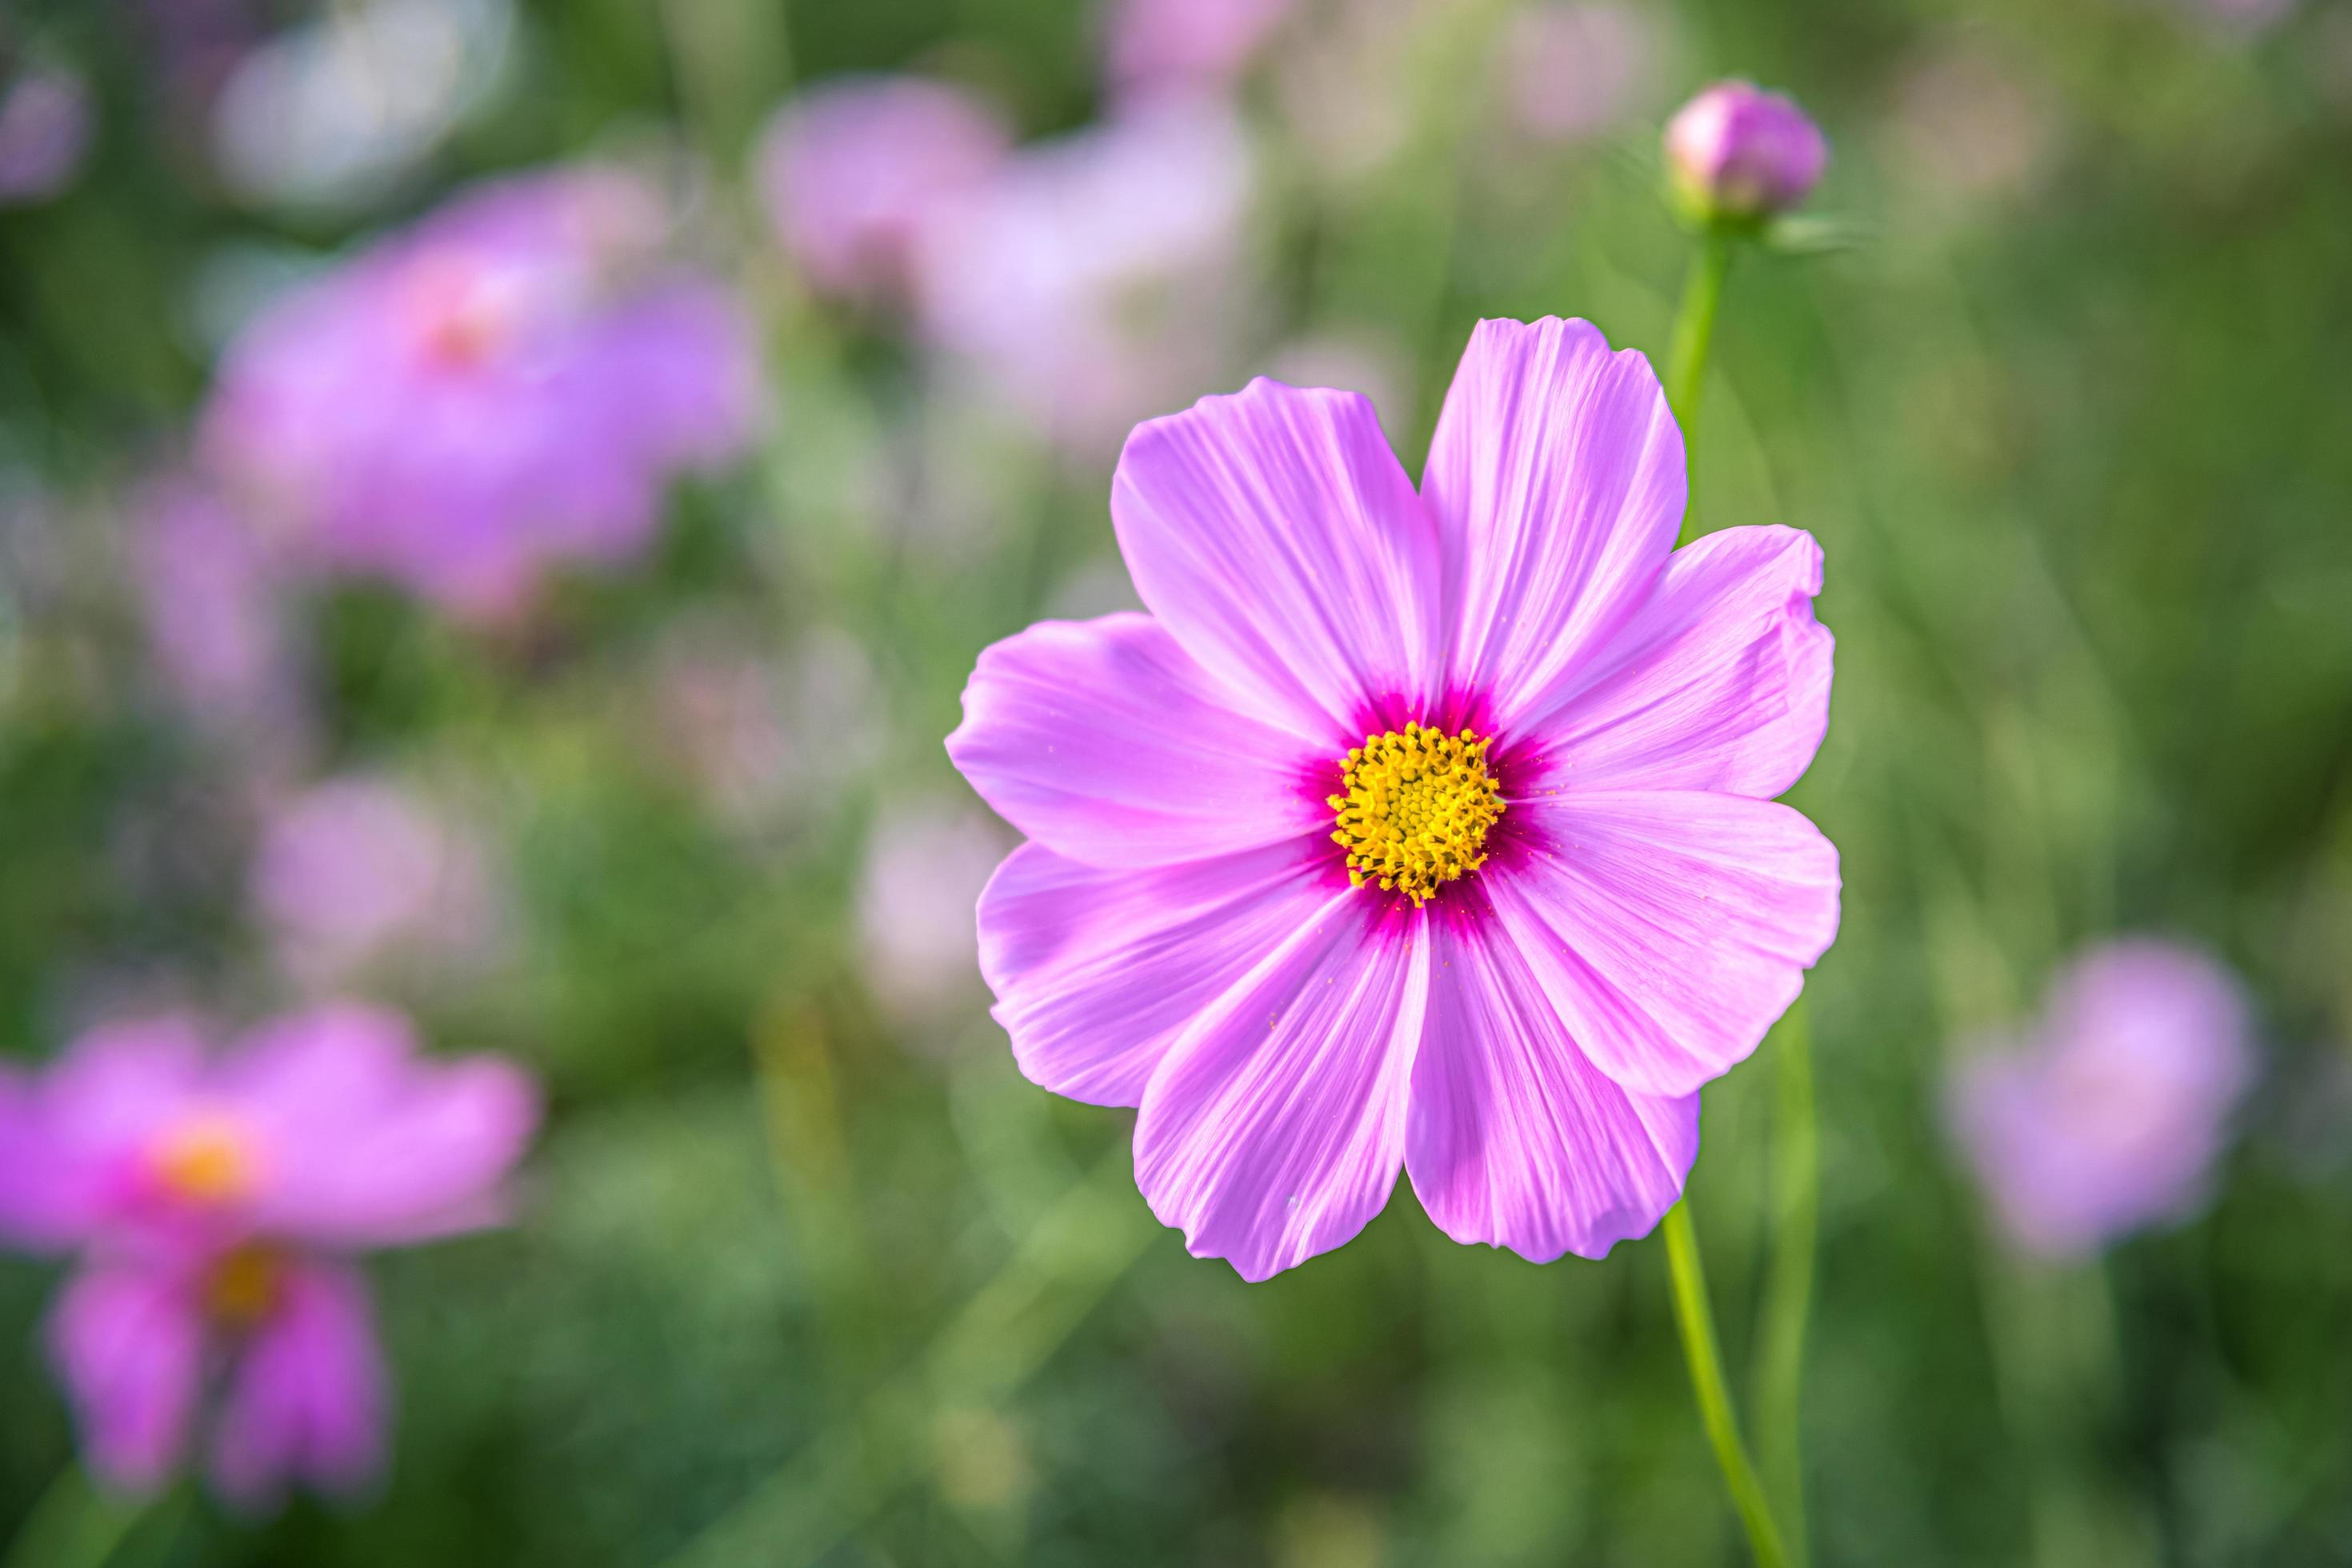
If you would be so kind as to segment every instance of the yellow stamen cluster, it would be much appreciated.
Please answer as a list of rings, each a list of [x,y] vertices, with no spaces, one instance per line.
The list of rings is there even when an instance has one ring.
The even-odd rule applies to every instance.
[[[1465,727],[1454,735],[1412,721],[1403,729],[1371,736],[1347,752],[1343,765],[1343,793],[1327,797],[1337,816],[1333,840],[1345,848],[1350,884],[1375,882],[1381,890],[1403,890],[1418,907],[1442,886],[1483,865],[1486,836],[1505,808],[1485,759],[1491,741]]]

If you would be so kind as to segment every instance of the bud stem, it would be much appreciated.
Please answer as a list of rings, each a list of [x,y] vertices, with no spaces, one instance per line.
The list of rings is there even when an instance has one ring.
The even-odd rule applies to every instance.
[[[1692,262],[1669,345],[1664,388],[1670,407],[1678,424],[1694,474],[1696,466],[1697,417],[1714,329],[1733,252],[1734,237],[1720,226],[1711,224],[1705,229],[1698,250]],[[1694,538],[1695,508],[1686,505],[1681,542]]]

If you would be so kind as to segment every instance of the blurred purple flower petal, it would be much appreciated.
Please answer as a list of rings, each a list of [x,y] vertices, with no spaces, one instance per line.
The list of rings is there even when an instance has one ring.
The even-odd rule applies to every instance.
[[[38,71],[21,76],[0,91],[0,206],[35,203],[58,195],[72,184],[88,153],[94,113],[86,87],[79,77],[63,71]]]
[[[1083,458],[1106,456],[1136,419],[1207,391],[1223,370],[1234,306],[1241,227],[1252,190],[1251,155],[1238,124],[1227,111],[1201,103],[1163,103],[1017,154],[925,230],[920,258],[925,321],[933,339],[1050,438]]]
[[[1297,5],[1297,0],[1114,0],[1105,32],[1105,67],[1113,92],[1126,98],[1165,92],[1190,94],[1227,90]]]
[[[211,1474],[220,1494],[250,1511],[275,1507],[289,1482],[300,1481],[327,1493],[350,1493],[372,1480],[381,1465],[384,1429],[389,1418],[389,1377],[382,1363],[364,1282],[354,1269],[338,1265],[306,1263],[284,1266],[274,1286],[278,1300],[244,1346],[224,1394],[213,1440]]]
[[[665,267],[658,253],[665,212],[656,193],[614,170],[582,169],[519,178],[481,188],[263,312],[229,348],[203,424],[202,453],[310,558],[327,566],[390,577],[461,614],[491,617],[514,610],[544,568],[562,562],[618,563],[641,552],[659,525],[665,488],[675,475],[730,460],[749,442],[760,404],[755,334],[733,300],[713,282]]]
[[[16,1245],[75,1247],[85,1263],[51,1317],[52,1354],[76,1405],[90,1464],[118,1487],[152,1490],[178,1468],[207,1370],[220,1368],[225,1393],[213,1443],[214,1478],[226,1497],[250,1506],[272,1502],[287,1479],[344,1490],[368,1479],[380,1454],[386,1398],[360,1281],[342,1260],[353,1250],[410,1242],[498,1222],[505,1183],[538,1122],[537,1094],[519,1069],[490,1058],[438,1063],[424,1057],[405,1019],[381,1010],[341,1004],[277,1020],[234,1051],[213,1055],[188,1020],[169,1018],[113,1026],[87,1034],[38,1079],[0,1079],[0,1217]]]
[[[277,805],[264,823],[252,876],[252,898],[288,972],[313,988],[333,985],[383,960],[406,956],[429,961],[445,970],[478,966],[500,942],[500,903],[481,844],[446,810],[418,792],[386,780],[356,776],[326,781]]]
[[[1009,130],[990,108],[950,85],[912,77],[856,77],[830,80],[794,97],[773,118],[763,136],[760,162],[761,193],[780,241],[814,289],[868,301],[903,299],[912,287],[911,270],[920,231],[945,200],[984,179],[1005,155],[1012,142]]]
[[[2020,1048],[1990,1050],[1961,1064],[1951,1085],[1950,1108],[1956,1134],[2004,1230],[2021,1247],[2050,1256],[2082,1256],[2145,1226],[2186,1217],[2203,1201],[2209,1170],[2224,1147],[2230,1121],[2256,1075],[2249,1005],[2234,977],[2197,950],[2136,939],[2094,950],[2060,977],[2042,1018]]]
[[[74,1277],[55,1306],[49,1326],[49,1349],[58,1376],[72,1398],[90,1468],[108,1485],[134,1493],[161,1488],[177,1468],[188,1441],[203,1372],[205,1330],[198,1305],[163,1269],[120,1262],[97,1264]]]

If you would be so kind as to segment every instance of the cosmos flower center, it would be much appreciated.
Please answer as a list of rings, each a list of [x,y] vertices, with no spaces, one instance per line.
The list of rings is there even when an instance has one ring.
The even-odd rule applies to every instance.
[[[1486,835],[1506,808],[1486,759],[1491,740],[1465,727],[1454,735],[1412,721],[1402,730],[1367,736],[1361,746],[1350,748],[1343,760],[1342,793],[1327,797],[1337,816],[1333,840],[1343,847],[1351,886],[1375,882],[1381,890],[1402,890],[1418,907],[1439,889],[1483,865]]]
[[[261,1322],[274,1311],[283,1289],[285,1271],[283,1258],[273,1248],[259,1244],[249,1244],[228,1250],[213,1264],[204,1279],[205,1310],[217,1323],[242,1330]]]
[[[211,1206],[232,1203],[250,1194],[258,1182],[258,1160],[245,1129],[230,1118],[208,1113],[188,1118],[167,1130],[151,1149],[150,1167],[164,1190],[191,1204]]]
[[[524,304],[521,280],[510,271],[454,255],[430,256],[416,263],[406,282],[404,303],[415,342],[426,362],[453,370],[480,369],[498,358],[520,333]]]

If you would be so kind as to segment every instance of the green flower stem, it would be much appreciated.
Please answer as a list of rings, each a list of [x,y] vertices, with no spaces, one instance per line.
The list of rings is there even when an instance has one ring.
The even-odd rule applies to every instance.
[[[1819,1214],[1819,1160],[1809,1021],[1801,994],[1774,1032],[1772,1048],[1777,1085],[1773,1187],[1774,1244],[1761,1307],[1755,1381],[1757,1440],[1760,1459],[1793,1559],[1802,1563],[1808,1556],[1800,1423],[1804,1352],[1811,1299]]]
[[[1664,1223],[1680,1331],[1704,1426],[1760,1568],[1806,1562],[1799,1421],[1803,1353],[1818,1223],[1818,1152],[1807,1024],[1801,999],[1776,1032],[1779,1083],[1774,1191],[1775,1242],[1761,1322],[1756,1382],[1763,1447],[1789,1531],[1784,1535],[1775,1521],[1772,1502],[1741,1440],[1717,1348],[1695,1234],[1685,1202],[1670,1211]],[[1669,344],[1663,386],[1695,469],[1698,416],[1712,339],[1738,235],[1717,224],[1705,228],[1689,270]],[[1686,506],[1679,543],[1697,537],[1696,506]]]
[[[1712,338],[1733,254],[1736,237],[1712,226],[1703,235],[1698,252],[1693,258],[1670,341],[1664,385],[1669,405],[1681,431],[1687,458],[1696,459],[1697,421]],[[1681,541],[1694,537],[1695,507],[1686,507]]]
[[[110,1497],[92,1488],[78,1466],[69,1465],[58,1474],[21,1526],[4,1560],[5,1568],[102,1568],[148,1510],[145,1502]]]
[[[1746,1532],[1758,1568],[1787,1568],[1791,1562],[1773,1518],[1767,1494],[1740,1437],[1717,1347],[1696,1234],[1685,1201],[1676,1203],[1662,1222],[1673,1285],[1676,1321],[1703,1425]]]

